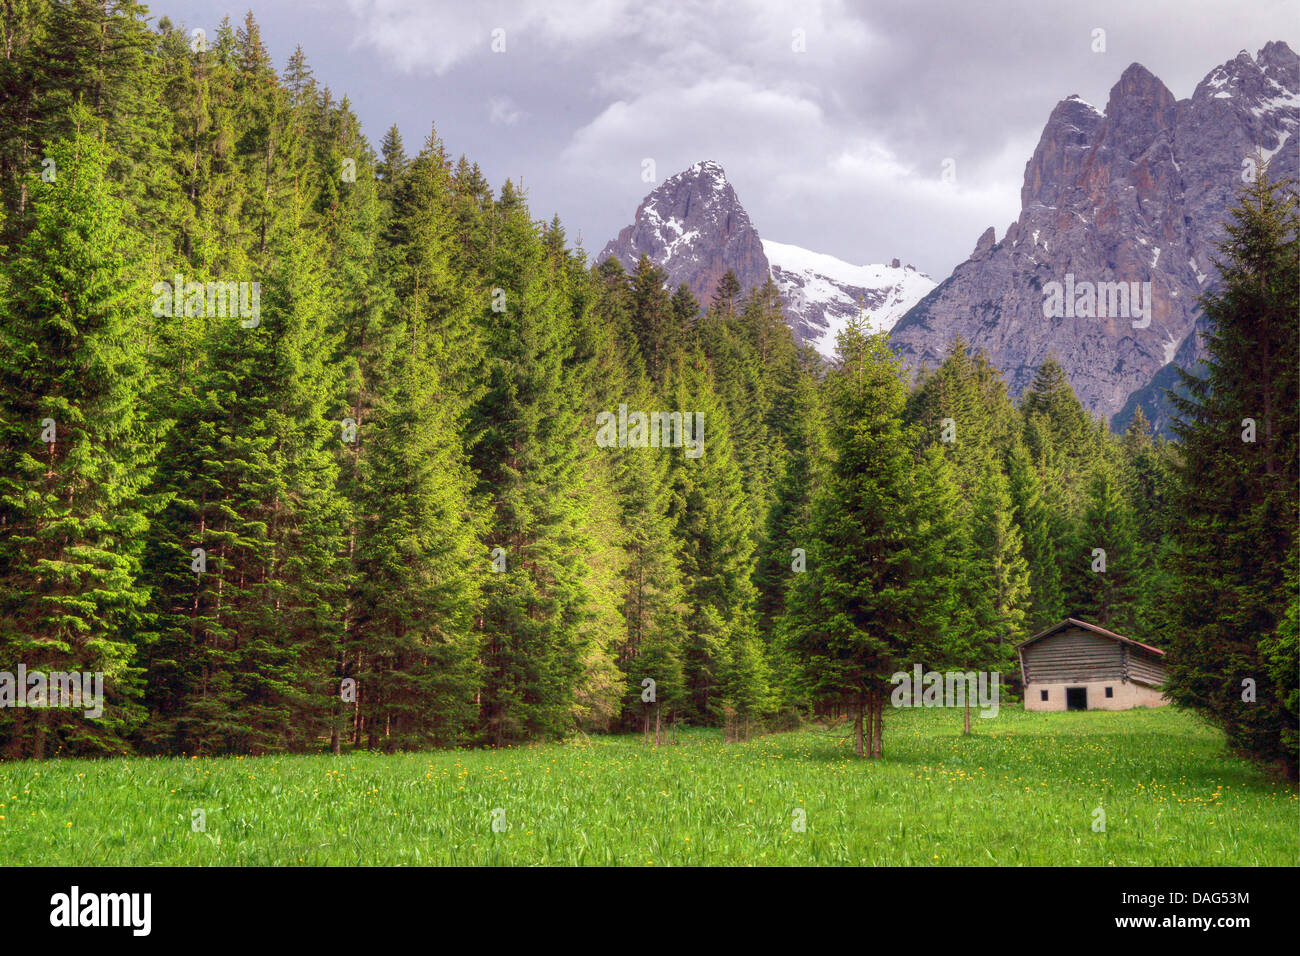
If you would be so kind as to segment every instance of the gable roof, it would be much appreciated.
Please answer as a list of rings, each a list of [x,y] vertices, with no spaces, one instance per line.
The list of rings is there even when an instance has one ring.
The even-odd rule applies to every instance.
[[[1128,638],[1095,625],[1073,618],[1067,618],[1062,621],[1046,629],[1016,645],[1018,651],[1028,645],[1070,627],[1078,627],[1093,633],[1130,645],[1141,648],[1156,655],[1163,657],[1165,652],[1159,649]]]

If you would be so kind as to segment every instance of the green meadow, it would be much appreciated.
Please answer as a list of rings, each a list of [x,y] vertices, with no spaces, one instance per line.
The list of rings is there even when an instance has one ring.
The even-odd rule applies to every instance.
[[[1013,707],[991,720],[973,718],[973,735],[963,738],[959,711],[887,710],[884,761],[856,759],[847,727],[810,729],[726,745],[715,731],[685,731],[676,745],[649,748],[636,736],[578,738],[552,745],[404,754],[28,761],[0,763],[0,864],[137,865],[655,865],[727,864],[1050,865],[1297,865],[1299,808],[1295,788],[1225,751],[1220,733],[1174,708],[1121,712],[1029,713]]]

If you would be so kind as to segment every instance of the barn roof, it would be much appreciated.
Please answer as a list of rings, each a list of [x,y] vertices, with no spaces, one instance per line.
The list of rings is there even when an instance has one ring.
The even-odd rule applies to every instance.
[[[1038,633],[1017,645],[1018,650],[1028,645],[1058,632],[1069,627],[1078,627],[1105,637],[1130,645],[1138,647],[1159,656],[1164,656],[1164,651],[1123,636],[1095,625],[1073,618],[1067,618],[1062,621]]]

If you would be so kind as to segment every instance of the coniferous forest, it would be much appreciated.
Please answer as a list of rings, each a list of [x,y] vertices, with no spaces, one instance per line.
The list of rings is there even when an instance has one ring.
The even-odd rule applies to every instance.
[[[984,355],[956,340],[940,366],[909,376],[883,336],[859,322],[843,333],[835,365],[794,342],[774,283],[744,290],[731,274],[702,302],[645,257],[630,273],[614,259],[596,262],[513,182],[492,183],[431,128],[421,143],[405,143],[395,126],[371,144],[346,99],[318,83],[301,48],[281,69],[271,61],[252,16],[201,41],[130,2],[28,0],[0,13],[0,672],[102,672],[105,711],[0,707],[0,753],[13,759],[126,754],[198,755],[498,746],[620,730],[666,745],[682,726],[714,726],[735,741],[821,717],[846,717],[861,756],[887,754],[889,675],[912,666],[998,672],[1012,698],[1020,684],[1015,644],[1070,616],[1168,651],[1170,698],[1222,729],[1231,748],[1296,775],[1300,614],[1297,218],[1295,185],[1261,178],[1242,187],[1220,258],[1221,281],[1204,299],[1210,361],[1182,374],[1173,439],[1157,436],[1139,411],[1122,435],[1085,411],[1057,362],[1046,361],[1018,400]]]

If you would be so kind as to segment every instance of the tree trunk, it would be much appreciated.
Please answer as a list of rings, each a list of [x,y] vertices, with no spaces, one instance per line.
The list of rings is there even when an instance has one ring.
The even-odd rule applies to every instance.
[[[657,704],[655,712],[655,722],[654,739],[656,748],[662,743],[661,731],[661,706]]]
[[[32,748],[32,760],[43,760],[45,755],[45,743],[48,731],[50,712],[46,710],[40,710],[35,717],[35,730]]]
[[[855,714],[855,746],[856,752],[859,757],[865,756],[864,749],[864,731],[863,722],[865,706],[861,696],[859,698]]]
[[[861,755],[867,758],[873,757],[874,725],[874,704],[869,692],[864,696],[863,708],[865,712],[865,739]]]
[[[341,751],[341,743],[340,736],[343,717],[343,709],[340,691],[335,697],[331,706],[330,729],[330,751],[337,756]]]
[[[878,759],[883,759],[883,721],[884,699],[883,693],[878,690],[877,695],[876,716],[874,738],[874,756]]]
[[[21,708],[16,710],[15,718],[11,727],[11,734],[7,749],[7,757],[14,759],[21,759],[24,755],[24,739],[26,727],[26,708]],[[18,688],[16,692],[25,694],[25,688]]]
[[[966,700],[964,710],[964,735],[969,735],[971,732],[970,705],[969,700]]]

